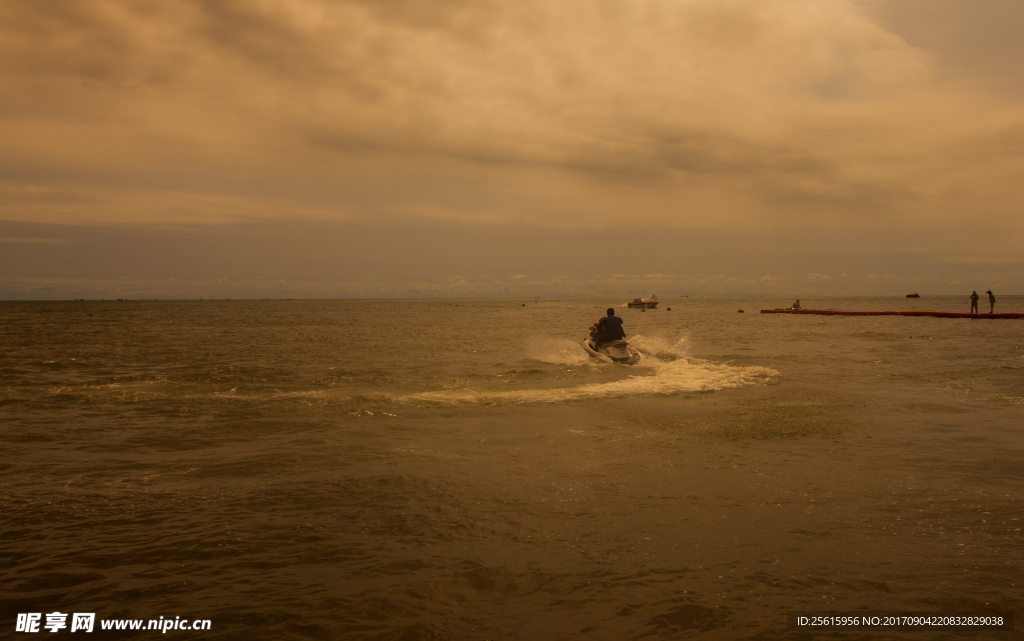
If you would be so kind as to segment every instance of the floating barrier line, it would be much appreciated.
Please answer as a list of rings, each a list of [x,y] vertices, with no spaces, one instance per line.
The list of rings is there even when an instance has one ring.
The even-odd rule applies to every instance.
[[[828,315],[861,316],[880,316],[884,315],[905,316],[924,316],[944,318],[995,319],[1017,319],[1024,318],[1024,312],[1008,313],[971,313],[936,311],[876,311],[817,309],[803,309],[797,310],[785,308],[778,309],[760,309],[761,313]]]

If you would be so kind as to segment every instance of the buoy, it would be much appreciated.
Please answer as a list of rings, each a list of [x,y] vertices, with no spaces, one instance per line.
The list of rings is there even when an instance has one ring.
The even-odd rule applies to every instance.
[[[669,308],[666,308],[666,311],[671,311],[671,307],[667,307]]]
[[[743,309],[739,309],[738,312],[739,313],[744,313],[744,310]]]
[[[522,304],[522,306],[527,306],[524,304],[526,303]]]

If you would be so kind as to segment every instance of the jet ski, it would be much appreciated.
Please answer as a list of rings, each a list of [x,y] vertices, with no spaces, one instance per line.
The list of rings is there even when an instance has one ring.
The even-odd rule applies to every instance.
[[[583,340],[582,344],[584,348],[591,357],[613,362],[632,365],[638,363],[641,359],[641,353],[631,348],[626,340],[622,339],[602,342],[599,347],[595,349],[594,343],[593,339],[588,337]]]

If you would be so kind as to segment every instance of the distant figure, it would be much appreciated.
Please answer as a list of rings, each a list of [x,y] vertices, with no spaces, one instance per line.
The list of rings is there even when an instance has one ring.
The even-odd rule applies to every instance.
[[[791,309],[798,310],[802,309],[800,303],[799,299],[797,299],[796,302],[792,305]]]
[[[622,319],[616,316],[612,307],[606,310],[607,316],[599,320],[596,326],[595,333],[594,342],[595,350],[602,342],[606,342],[626,338],[622,324]]]
[[[970,313],[978,313],[978,304],[979,296],[976,291],[972,291],[972,294],[970,298],[971,304],[971,309]]]
[[[995,298],[991,290],[987,291],[987,292],[990,305],[990,314],[994,313],[994,308]]]

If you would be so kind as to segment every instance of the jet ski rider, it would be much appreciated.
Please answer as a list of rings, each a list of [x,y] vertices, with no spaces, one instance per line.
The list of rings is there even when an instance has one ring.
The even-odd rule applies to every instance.
[[[602,342],[608,342],[626,338],[622,323],[622,319],[616,316],[613,308],[608,308],[606,317],[600,319],[597,324],[595,329],[594,344],[596,350]]]

